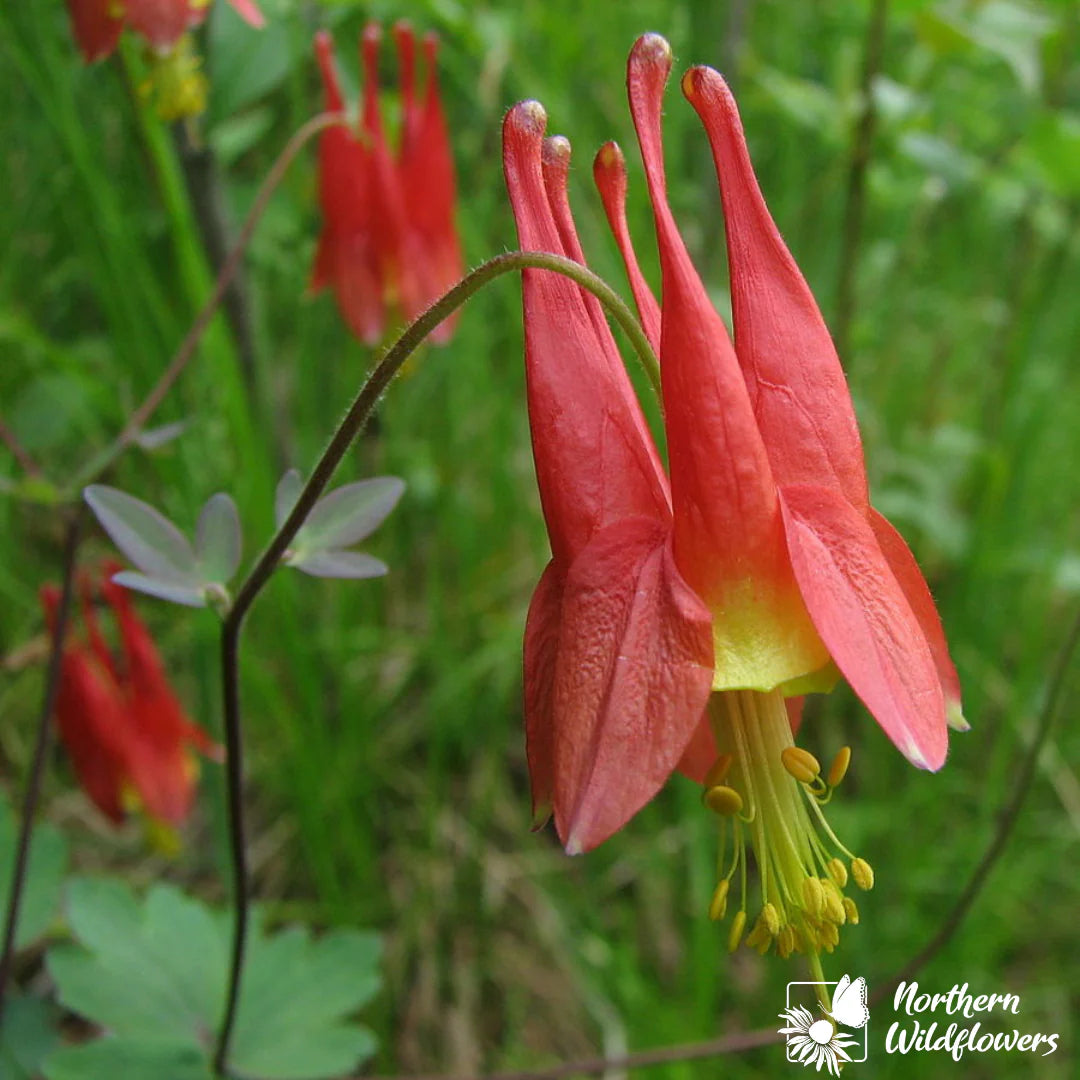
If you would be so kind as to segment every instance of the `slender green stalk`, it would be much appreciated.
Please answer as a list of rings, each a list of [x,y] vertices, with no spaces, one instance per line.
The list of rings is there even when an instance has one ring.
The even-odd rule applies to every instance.
[[[294,133],[266,176],[208,297],[166,368],[144,400],[131,414],[123,429],[111,445],[93,458],[76,477],[72,487],[77,491],[104,473],[124,450],[134,443],[156,410],[191,360],[240,266],[244,254],[256,227],[266,210],[272,196],[293,161],[308,141],[328,127],[346,123],[345,115],[338,113],[323,113],[309,120]]]
[[[248,927],[249,890],[242,792],[242,734],[238,673],[240,636],[245,616],[329,482],[348,449],[368,421],[380,397],[411,354],[434,329],[488,283],[505,274],[531,269],[543,269],[562,273],[595,295],[627,333],[657,393],[660,389],[659,365],[639,323],[621,298],[605,282],[581,264],[553,253],[517,252],[497,256],[478,267],[417,318],[386,351],[369,378],[365,381],[313,470],[292,511],[267,546],[239,588],[222,626],[221,647],[224,728],[227,754],[226,775],[230,846],[233,875],[234,926],[227,998],[213,1064],[218,1076],[225,1076],[229,1045],[238,1009]]]
[[[855,283],[865,210],[866,181],[871,157],[874,133],[877,123],[877,108],[873,97],[874,83],[881,70],[888,13],[888,0],[875,0],[866,32],[864,62],[860,85],[860,112],[855,131],[850,163],[845,204],[836,303],[836,316],[833,329],[837,350],[842,360],[847,360],[850,346],[850,331],[856,306]]]
[[[51,635],[50,650],[34,748],[29,768],[22,808],[4,926],[2,951],[0,955],[0,1024],[2,1022],[6,990],[12,964],[22,897],[25,889],[33,829],[52,737],[52,718],[59,684],[64,641],[69,621],[74,586],[75,566],[81,531],[82,507],[76,507],[69,518],[64,541],[61,597]]]

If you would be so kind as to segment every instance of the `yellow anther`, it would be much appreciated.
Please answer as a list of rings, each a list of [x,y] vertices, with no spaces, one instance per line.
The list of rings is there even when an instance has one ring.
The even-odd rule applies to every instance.
[[[825,909],[825,894],[819,879],[806,877],[802,883],[802,890],[804,905],[807,911],[816,918],[820,918]]]
[[[768,945],[771,941],[771,937],[763,921],[759,918],[745,940],[746,947],[758,949],[764,942],[767,950]]]
[[[857,907],[854,901],[848,897],[844,897],[843,904],[848,923],[856,926],[859,922],[859,915]]]
[[[827,922],[823,925],[820,936],[826,948],[835,947],[839,942],[839,932],[838,928],[835,924]]]
[[[846,920],[846,915],[841,898],[826,889],[826,895],[825,918],[830,922],[836,925],[842,925]]]
[[[724,753],[719,755],[706,774],[703,783],[706,790],[722,784],[726,778],[731,766],[733,759],[732,755]]]
[[[833,857],[827,864],[828,875],[838,888],[842,889],[847,885],[848,879],[848,872],[843,862],[838,857]]]
[[[782,927],[777,943],[777,949],[778,953],[781,957],[786,959],[792,952],[796,951],[796,937],[794,928],[789,925]]]
[[[872,889],[874,884],[874,874],[870,865],[864,860],[860,858],[856,858],[851,861],[851,875],[859,888],[865,891]]]
[[[743,804],[742,796],[733,788],[723,785],[718,785],[708,788],[703,795],[703,801],[706,807],[718,814],[731,817],[741,811]]]
[[[781,754],[781,760],[784,767],[789,774],[800,783],[810,784],[820,775],[820,764],[814,756],[802,748],[791,746],[783,750]]]
[[[745,910],[740,910],[734,917],[729,935],[728,944],[729,952],[735,952],[739,945],[745,928],[746,918]]]
[[[830,787],[835,787],[839,785],[846,774],[851,760],[852,752],[850,747],[844,746],[836,754],[831,764],[827,777],[827,782]]]
[[[774,938],[779,935],[781,927],[780,917],[774,905],[770,902],[765,904],[762,910],[761,917],[763,923],[769,935]]]
[[[723,879],[717,885],[711,899],[708,911],[710,920],[715,921],[719,921],[723,919],[726,912],[727,901],[727,897],[729,886],[729,880]]]

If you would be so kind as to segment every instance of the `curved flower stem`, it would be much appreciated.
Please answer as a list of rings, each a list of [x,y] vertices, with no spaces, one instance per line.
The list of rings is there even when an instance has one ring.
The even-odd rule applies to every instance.
[[[1024,757],[1012,796],[999,815],[997,830],[963,891],[931,941],[899,971],[876,989],[871,998],[872,1004],[885,998],[902,982],[908,981],[942,950],[958,929],[1005,849],[1034,778],[1039,756],[1046,742],[1060,708],[1067,674],[1080,640],[1080,611],[1078,611],[1055,663],[1037,725],[1035,735]]]
[[[15,948],[15,942],[22,897],[25,888],[33,828],[52,736],[52,719],[60,677],[64,641],[69,621],[74,584],[76,557],[80,540],[82,517],[82,507],[75,507],[69,519],[64,539],[62,593],[51,636],[50,650],[35,743],[23,799],[3,935],[2,951],[0,955],[0,1022],[2,1020],[6,989]]]
[[[81,470],[74,481],[73,488],[77,491],[101,475],[125,449],[134,443],[150,418],[189,363],[236,275],[250,240],[274,193],[294,159],[310,140],[328,127],[345,124],[347,120],[343,113],[322,113],[306,122],[292,136],[265,177],[245,220],[215,282],[212,290],[166,368],[141,404],[133,411],[116,439]]]
[[[597,297],[626,332],[658,395],[660,390],[659,365],[641,327],[625,303],[611,287],[580,263],[552,253],[514,252],[497,256],[482,264],[422,313],[383,354],[375,369],[362,386],[319,459],[292,510],[240,586],[222,625],[221,646],[224,733],[226,744],[226,776],[235,917],[227,999],[214,1057],[216,1075],[224,1077],[230,1041],[238,1009],[247,935],[249,891],[242,792],[242,739],[238,670],[240,633],[248,610],[277,567],[281,558],[323,491],[352,442],[362,430],[390,382],[425,337],[485,285],[503,275],[530,269],[544,269],[564,274]]]

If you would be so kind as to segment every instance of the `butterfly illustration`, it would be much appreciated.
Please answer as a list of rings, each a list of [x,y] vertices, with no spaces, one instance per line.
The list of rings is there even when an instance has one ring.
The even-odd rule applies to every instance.
[[[860,1029],[866,1025],[869,1019],[869,1010],[867,1004],[867,985],[864,977],[857,977],[853,982],[846,973],[837,983],[832,998],[831,1018],[836,1022],[850,1028]]]

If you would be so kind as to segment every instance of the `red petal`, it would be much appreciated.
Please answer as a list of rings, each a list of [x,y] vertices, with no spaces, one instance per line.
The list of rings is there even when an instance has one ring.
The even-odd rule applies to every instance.
[[[675,520],[675,550],[679,565],[696,591],[714,608],[732,572],[744,581],[765,558],[771,562],[782,543],[777,502],[768,462],[728,335],[693,266],[667,202],[661,131],[662,97],[672,58],[666,41],[656,35],[645,35],[633,46],[628,69],[629,96],[653,205],[663,276],[662,374]]]
[[[877,511],[871,508],[869,520],[882,551],[922,630],[934,661],[941,682],[949,725],[959,730],[968,730],[969,726],[963,718],[959,678],[949,652],[943,628],[932,595],[915,558],[900,533]]]
[[[716,688],[754,688],[764,690],[816,670],[828,661],[826,651],[810,623],[790,566],[772,473],[730,339],[695,270],[667,202],[661,130],[662,99],[671,61],[670,46],[658,35],[645,35],[633,46],[628,67],[629,97],[653,206],[663,278],[661,369],[670,465],[676,560],[688,583],[718,616],[716,623]]]
[[[936,771],[944,763],[947,747],[945,704],[937,669],[918,621],[865,518],[836,489],[807,485],[795,485],[780,489],[785,525],[795,572],[814,623],[838,667],[892,741],[913,764]]]
[[[229,0],[231,5],[243,19],[256,28],[262,28],[265,24],[265,19],[253,0]]]
[[[569,140],[562,136],[554,136],[543,139],[541,161],[544,184],[553,218],[558,232],[562,252],[569,258],[583,265],[586,261],[572,216],[568,195],[568,179],[572,150]],[[608,351],[610,363],[620,363],[602,306],[596,296],[583,289],[581,295],[596,332],[596,340]]]
[[[359,340],[368,345],[378,344],[386,330],[386,317],[381,270],[370,233],[362,230],[334,239],[332,283],[339,309],[350,330]]]
[[[667,527],[650,519],[623,520],[599,532],[570,568],[564,589],[554,697],[554,810],[557,829],[570,854],[590,849],[619,829],[656,794],[679,761],[704,711],[712,681],[711,615],[675,569]]]
[[[398,168],[391,155],[383,128],[379,102],[378,55],[382,33],[378,23],[369,23],[363,31],[361,45],[364,80],[362,126],[369,148],[370,185],[368,189],[373,248],[381,277],[382,293],[387,307],[398,312],[407,322],[416,317],[426,305],[421,271],[422,255],[407,222],[404,189]]]
[[[550,561],[533,594],[526,622],[523,653],[524,706],[527,752],[532,794],[534,827],[540,827],[551,814],[554,779],[553,745],[554,731],[553,698],[564,574]]]
[[[716,760],[718,753],[708,716],[706,712],[695,727],[690,739],[677,765],[677,770],[696,783],[703,783],[707,773]]]
[[[667,519],[666,481],[627,374],[605,326],[603,339],[590,318],[578,286],[563,276],[548,271],[525,271],[523,289],[528,400],[538,483],[555,561],[565,568],[601,526],[632,516]],[[545,115],[537,102],[523,102],[509,112],[504,123],[504,169],[522,249],[565,254],[542,178],[541,157]]]
[[[845,377],[818,306],[768,211],[754,175],[735,102],[721,75],[709,68],[692,68],[684,78],[683,90],[704,123],[710,141],[721,188],[728,247],[736,350],[778,485],[797,483],[836,485],[859,510],[868,507],[867,484],[860,437]]]
[[[609,142],[601,147],[594,160],[593,169],[594,180],[600,194],[609,224],[620,252],[645,334],[655,351],[659,352],[661,341],[661,317],[659,305],[640,268],[627,225],[626,212],[627,177],[624,157],[617,143]]]
[[[101,812],[115,824],[121,823],[125,816],[122,800],[123,789],[129,777],[128,746],[135,734],[117,686],[89,654],[76,649],[66,649],[63,658],[56,702],[56,712],[58,731],[82,788]]]
[[[438,298],[463,276],[463,264],[455,218],[457,200],[454,162],[439,90],[437,67],[437,38],[430,34],[425,36],[423,44],[427,70],[426,88],[423,102],[410,108],[408,94],[405,95],[403,133],[400,163],[408,227],[415,240],[415,251],[421,283],[421,297],[425,305]],[[443,322],[430,337],[436,343],[444,343],[452,336],[458,317],[456,313]],[[399,37],[403,74],[412,67],[411,34],[407,39]]]
[[[104,58],[114,50],[123,26],[123,19],[115,13],[115,0],[67,0],[74,36],[87,63]]]
[[[319,145],[319,192],[324,221],[312,274],[311,288],[315,291],[327,285],[333,288],[339,309],[351,332],[367,345],[381,341],[385,326],[383,275],[376,249],[372,218],[375,210],[372,204],[372,156],[345,126],[333,126],[321,133]],[[345,103],[334,61],[332,38],[325,32],[319,32],[315,39],[316,52],[323,81],[327,111],[344,112]]]
[[[163,52],[170,50],[191,25],[197,24],[205,15],[205,9],[195,8],[189,0],[124,0],[124,9],[128,25],[135,31],[143,36],[156,51]]]

